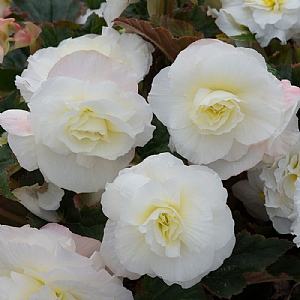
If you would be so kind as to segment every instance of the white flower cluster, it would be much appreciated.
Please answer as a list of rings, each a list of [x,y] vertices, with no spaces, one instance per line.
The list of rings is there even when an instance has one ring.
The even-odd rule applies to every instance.
[[[288,40],[300,34],[300,2],[297,0],[282,1],[284,0],[221,0],[222,4],[222,8],[218,12],[214,11],[217,16],[216,24],[223,32],[229,36],[236,36],[247,33],[247,28],[254,34],[256,39],[262,47],[266,47],[273,38],[277,38],[284,44],[286,44]]]
[[[39,230],[26,226],[19,228],[0,225],[0,287],[1,299],[28,300],[49,300],[70,299],[87,300],[104,299],[129,300],[133,299],[131,292],[124,288],[120,280],[114,276],[112,276],[104,269],[105,265],[99,253],[100,247],[100,242],[87,237],[83,237],[73,234],[66,228],[57,224],[48,224]]]
[[[138,84],[148,72],[152,61],[153,47],[135,34],[121,34],[111,28],[104,28],[102,36],[90,35],[64,41],[57,47],[42,49],[29,58],[28,68],[15,81],[30,110],[7,110],[0,115],[0,124],[8,133],[8,142],[22,167],[30,171],[39,169],[44,176],[45,186],[20,187],[12,192],[23,204],[36,214],[50,221],[58,221],[60,216],[56,212],[65,189],[81,193],[100,193],[105,188],[102,198],[103,213],[108,217],[100,252],[113,277],[104,270],[104,263],[96,260],[99,253],[83,257],[78,254],[75,236],[64,230],[62,237],[56,235],[46,227],[39,231],[25,227],[21,229],[0,227],[1,256],[6,258],[0,261],[0,288],[5,299],[23,299],[26,293],[28,300],[43,299],[98,299],[103,293],[103,300],[108,295],[117,299],[131,299],[131,295],[115,276],[128,277],[135,280],[145,274],[162,278],[169,285],[175,283],[187,288],[197,283],[210,272],[220,267],[225,259],[231,255],[235,243],[234,224],[230,210],[226,204],[227,194],[221,181],[265,162],[274,163],[273,167],[263,171],[267,212],[277,229],[278,218],[294,232],[298,232],[298,156],[282,158],[299,139],[296,112],[300,98],[300,89],[291,85],[287,80],[280,81],[267,71],[266,61],[253,49],[237,48],[217,40],[203,39],[192,44],[180,53],[172,65],[161,70],[154,79],[148,98],[149,104],[138,93]],[[151,110],[170,132],[170,145],[183,157],[189,161],[189,166],[168,153],[152,156],[135,166],[128,168],[137,146],[144,146],[152,137],[154,127],[151,123],[153,115]],[[263,209],[262,184],[249,171],[251,198]],[[286,194],[291,200],[282,205],[269,197],[272,193],[278,195]],[[243,8],[257,8],[252,1],[245,1]],[[266,211],[257,216],[267,221]],[[245,203],[252,215],[257,212]],[[13,248],[18,252],[12,259]],[[237,185],[234,193],[240,194]],[[121,9],[128,1],[123,1]]]

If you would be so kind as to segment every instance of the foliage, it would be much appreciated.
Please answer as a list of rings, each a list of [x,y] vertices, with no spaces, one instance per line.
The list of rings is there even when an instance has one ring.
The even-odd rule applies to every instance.
[[[233,253],[220,268],[208,274],[201,282],[188,289],[183,289],[178,285],[167,286],[160,278],[144,277],[130,285],[135,294],[135,300],[187,299],[194,300],[219,299],[230,299],[237,300],[258,297],[263,300],[272,298],[279,283],[288,282],[291,291],[289,299],[298,299],[300,292],[300,250],[295,248],[290,235],[280,235],[272,229],[270,223],[260,222],[250,217],[238,200],[231,195],[230,204],[236,224],[237,240]],[[127,7],[122,16],[115,20],[115,28],[137,34],[151,43],[155,48],[152,68],[140,87],[140,93],[144,95],[149,91],[153,77],[164,67],[172,63],[180,52],[193,42],[203,38],[218,38],[228,40],[219,30],[213,18],[207,15],[207,9],[204,5],[204,1],[165,1],[164,14],[149,15],[147,9],[147,1],[143,0]],[[12,0],[13,16],[18,22],[31,21],[37,23],[42,30],[40,37],[42,41],[42,48],[58,46],[61,41],[70,38],[75,38],[84,34],[101,34],[103,26],[107,25],[103,18],[95,14],[90,15],[84,25],[75,24],[75,21],[79,14],[81,2],[76,0]],[[249,33],[231,38],[237,41],[250,43],[251,47],[263,54],[268,64],[269,71],[280,79],[289,79],[293,85],[300,87],[300,46],[292,42],[282,46],[277,40],[272,41],[268,47],[262,48],[258,45],[253,34]],[[104,227],[107,220],[100,206],[90,207],[77,205],[81,196],[66,190],[59,211],[63,217],[60,223],[75,233],[102,241]],[[28,48],[12,50],[5,57],[0,69],[0,113],[10,109],[19,109],[28,110],[27,104],[23,101],[16,88],[14,80],[26,67],[26,61],[30,54]],[[13,187],[42,183],[44,179],[39,171],[28,172],[20,167],[7,143],[5,136],[0,138],[0,197],[12,200],[18,200],[11,194]],[[134,163],[140,162],[151,155],[169,151],[169,134],[166,127],[155,117],[152,122],[156,127],[152,139],[143,147],[137,147]],[[32,214],[26,215],[30,224],[35,227],[42,227],[46,222]],[[99,8],[103,0],[86,0],[86,6],[92,9]],[[239,178],[233,178],[224,183],[230,194],[232,184]],[[0,135],[5,131],[0,126]],[[283,295],[279,290],[278,298]]]

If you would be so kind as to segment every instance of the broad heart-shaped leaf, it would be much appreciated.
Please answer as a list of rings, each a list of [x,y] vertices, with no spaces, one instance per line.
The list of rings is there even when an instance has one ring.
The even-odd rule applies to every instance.
[[[96,9],[100,8],[101,3],[105,2],[105,0],[87,0],[85,1],[88,7],[88,8],[92,9]]]
[[[274,41],[272,41],[269,47],[271,49],[276,51],[270,55],[267,62],[270,64],[278,65],[280,64],[287,65],[291,65],[293,62],[294,64],[294,48],[289,44],[283,46],[276,43],[279,41],[272,42]]]
[[[136,18],[144,20],[148,20],[149,16],[147,7],[148,1],[146,0],[140,0],[140,1],[129,4],[123,13],[121,15],[127,18]]]
[[[163,282],[163,280],[157,277],[153,278],[146,276],[142,279],[141,285],[141,289],[137,293],[134,298],[136,300],[164,300],[168,299],[185,300],[208,300],[200,284],[197,284],[192,287],[188,289],[184,289],[180,286],[176,284],[169,286]]]
[[[279,277],[283,274],[286,274],[296,281],[300,282],[300,258],[298,254],[298,256],[290,254],[285,254],[287,255],[284,255],[277,261],[273,264],[267,267],[266,271],[271,275],[275,277]]]
[[[187,36],[176,39],[168,29],[160,27],[153,28],[149,22],[144,21],[131,18],[119,18],[114,20],[115,25],[122,27],[129,31],[129,32],[133,32],[143,37],[151,42],[161,50],[167,57],[172,63],[175,60],[180,51],[186,48],[190,44],[195,41],[199,39],[199,37],[191,36]]]
[[[215,22],[215,19],[207,15],[207,11],[201,6],[194,5],[191,9],[187,11],[188,15],[188,20],[194,23],[194,26],[195,30],[203,32],[205,37],[208,38],[214,38],[217,32],[218,34],[219,30]]]
[[[21,49],[16,49],[7,53],[4,57],[4,59],[2,65],[3,68],[15,68],[21,70],[23,70],[24,69],[29,55],[30,55],[29,50],[29,48],[19,48]]]
[[[9,184],[10,183],[9,178],[9,168],[12,168],[18,165],[14,158],[13,159],[13,154],[11,150],[7,144],[0,146],[0,194],[9,199],[16,200],[17,200],[14,196],[10,191]]]
[[[78,0],[13,0],[11,6],[16,7],[22,12],[29,12],[29,21],[38,22],[54,22],[60,20],[69,20],[74,21],[79,13],[80,3]]]
[[[26,110],[27,108],[27,104],[21,100],[19,92],[16,90],[14,90],[7,96],[2,99],[0,99],[0,113],[1,113],[6,110],[11,109],[22,109]]]
[[[297,86],[300,87],[300,63],[293,65],[292,68],[292,78],[291,82],[292,84]]]
[[[15,68],[0,68],[0,91],[10,92],[16,89],[15,83],[15,78],[16,76],[21,74],[22,70]]]
[[[203,33],[196,31],[192,25],[188,23],[181,20],[174,19],[164,15],[152,15],[149,20],[152,26],[157,27],[162,27],[168,29],[173,35],[176,38],[187,36],[195,36],[200,38],[204,37]]]
[[[236,236],[236,244],[232,254],[229,258],[225,260],[222,266],[218,269],[208,274],[201,282],[213,293],[220,297],[229,298],[233,295],[240,293],[247,284],[245,277],[244,278],[245,273],[256,272],[261,272],[269,265],[273,263],[289,249],[293,247],[293,243],[286,240],[282,240],[275,238],[266,239],[266,238],[260,235],[251,235],[244,231]]]
[[[86,22],[83,27],[83,30],[87,33],[99,34],[100,36],[102,33],[102,28],[103,26],[107,26],[106,22],[104,19],[104,18],[98,16],[97,14],[93,13],[93,14],[89,16]]]
[[[102,241],[104,230],[105,225],[108,218],[103,214],[101,207],[91,208],[85,206],[80,210],[79,215],[76,216],[76,212],[73,212],[73,219],[78,219],[76,220],[66,220],[68,221],[61,224],[68,227],[71,231],[80,235],[90,237]],[[68,205],[68,210],[70,207]],[[74,217],[75,214],[75,218]]]
[[[137,154],[140,158],[142,160],[151,155],[158,154],[164,152],[170,152],[170,150],[168,146],[170,137],[166,127],[157,119],[153,119],[152,124],[156,127],[153,134],[153,137],[145,146],[136,148],[136,152]]]
[[[50,22],[45,23],[41,26],[42,32],[39,37],[43,40],[44,47],[57,47],[61,41],[71,37],[76,37],[80,35],[81,26],[74,23],[70,21],[57,21],[59,22],[49,23]]]

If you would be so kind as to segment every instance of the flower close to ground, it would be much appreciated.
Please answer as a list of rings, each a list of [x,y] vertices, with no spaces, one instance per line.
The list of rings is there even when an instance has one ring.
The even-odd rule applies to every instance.
[[[144,145],[151,139],[154,128],[151,124],[152,112],[145,99],[137,93],[136,75],[132,69],[95,51],[77,51],[60,59],[48,75],[50,79],[46,80],[30,99],[29,107],[31,112],[20,110],[7,110],[0,115],[0,124],[8,133],[8,143],[15,154],[21,166],[29,171],[39,168],[46,180],[53,183],[59,187],[78,192],[96,192],[105,186],[106,182],[114,180],[120,170],[127,166],[133,158],[135,147]]]
[[[273,223],[274,228],[281,234],[286,234],[291,233],[296,235],[295,242],[299,248],[300,244],[300,230],[299,226],[300,220],[299,216],[300,210],[300,141],[297,144],[293,146],[287,154],[282,158],[274,162],[274,164],[270,167],[264,167],[260,177],[264,182],[265,205],[269,216]]]
[[[145,274],[153,277],[157,276],[163,279],[169,285],[175,283],[179,284],[184,288],[190,287],[198,282],[211,271],[220,267],[225,259],[231,255],[235,242],[233,229],[234,225],[230,210],[226,204],[227,194],[218,175],[209,168],[201,166],[184,166],[182,161],[167,153],[163,153],[146,158],[141,164],[122,170],[113,183],[107,184],[106,190],[102,196],[103,211],[109,218],[104,230],[104,235],[100,252],[103,257],[108,268],[112,270],[115,275],[135,279]]]
[[[221,0],[222,4],[222,8],[220,9],[216,23],[223,32],[229,36],[236,36],[242,34],[247,33],[247,27],[254,34],[256,39],[262,47],[266,47],[273,38],[277,38],[284,44],[286,44],[287,40],[300,33],[300,2],[296,0],[285,1],[281,0],[234,0]]]
[[[232,186],[232,191],[235,197],[242,201],[245,207],[249,214],[256,218],[260,219],[264,221],[269,221],[269,218],[265,208],[264,183],[259,177],[262,171],[261,168],[257,170],[251,170],[247,172],[247,180],[243,180],[239,181]]]
[[[219,40],[203,39],[193,43],[180,53],[172,65],[161,70],[159,74],[154,78],[148,100],[157,118],[166,125],[171,137],[171,142],[179,154],[194,164],[205,164],[214,169],[223,179],[227,179],[253,167],[263,159],[265,155],[274,156],[283,155],[291,146],[297,142],[299,134],[295,112],[300,98],[300,89],[290,84],[287,80],[280,81],[267,71],[266,64],[262,56],[253,49],[243,48],[236,48]]]
[[[106,28],[102,27],[102,35],[85,35],[74,39],[70,38],[61,42],[57,48],[49,47],[38,51],[33,55],[28,58],[28,67],[21,75],[16,77],[16,85],[20,91],[26,102],[30,102],[32,95],[37,91],[44,81],[51,77],[52,70],[56,68],[62,58],[77,51],[94,51],[102,54],[133,69],[137,76],[137,82],[141,81],[148,72],[152,62],[152,53],[154,50],[153,46],[135,34],[120,34],[115,30],[111,28]],[[100,68],[101,72],[105,72]]]
[[[111,276],[104,268],[104,264],[99,252],[100,246],[100,242],[93,239],[72,234],[67,228],[57,224],[48,224],[39,230],[25,226],[18,228],[0,225],[0,253],[1,257],[0,264],[0,299],[29,300],[45,300],[76,299],[80,300],[111,299],[133,299],[131,293],[123,287],[121,281],[114,276]]]

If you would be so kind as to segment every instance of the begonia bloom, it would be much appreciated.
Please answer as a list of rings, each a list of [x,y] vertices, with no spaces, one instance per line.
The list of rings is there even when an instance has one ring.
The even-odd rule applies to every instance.
[[[127,166],[133,158],[135,147],[144,145],[151,139],[154,128],[151,124],[152,112],[145,99],[137,93],[136,73],[125,65],[115,61],[102,54],[93,51],[78,51],[63,57],[49,73],[50,78],[32,96],[29,103],[30,113],[22,110],[7,110],[0,115],[0,124],[8,133],[8,143],[15,154],[21,166],[29,171],[39,168],[46,180],[53,183],[59,187],[78,192],[96,192],[105,186],[106,182],[113,180],[121,169]]]
[[[299,216],[300,208],[300,142],[296,143],[285,156],[275,161],[271,167],[264,167],[260,176],[264,183],[265,204],[267,212],[272,222],[274,227],[279,233],[284,234],[290,233],[297,236],[294,240],[298,247],[300,247],[300,229],[299,224],[300,220]]]
[[[219,12],[216,23],[223,32],[229,36],[236,36],[247,32],[246,26],[254,34],[256,39],[262,47],[266,47],[273,38],[278,38],[285,45],[289,39],[300,33],[300,2],[297,0],[281,1],[283,0],[269,0],[265,1],[259,0],[221,0],[222,3],[222,7]]]
[[[67,228],[57,224],[48,224],[39,230],[28,226],[24,226],[19,228],[0,225],[0,253],[1,257],[0,266],[0,299],[29,300],[37,299],[42,300],[76,299],[80,300],[111,299],[120,299],[129,300],[133,299],[131,293],[123,287],[121,281],[114,276],[111,276],[104,268],[104,263],[99,253],[100,246],[100,242],[93,239],[72,234]]]
[[[109,218],[105,227],[101,250],[102,255],[108,268],[116,275],[135,279],[145,274],[153,277],[157,276],[163,279],[169,285],[176,283],[185,288],[190,287],[198,282],[211,271],[220,267],[225,258],[229,257],[235,244],[234,225],[230,210],[226,204],[227,194],[218,175],[209,168],[201,166],[184,166],[182,161],[168,153],[150,156],[138,165],[122,170],[113,183],[108,183],[102,198],[103,211]]]
[[[57,48],[49,47],[38,51],[33,55],[28,58],[28,68],[24,70],[21,76],[16,76],[16,85],[20,91],[26,102],[29,102],[32,96],[49,76],[49,75],[63,57],[78,51],[94,51],[111,58],[118,63],[122,63],[133,69],[137,76],[136,80],[141,81],[148,72],[152,62],[152,53],[154,49],[150,43],[146,42],[136,34],[120,34],[115,30],[111,28],[102,28],[102,35],[85,35],[74,39],[70,38],[61,42]]]
[[[180,53],[172,65],[161,70],[159,74],[154,78],[148,100],[157,118],[166,125],[171,137],[171,142],[179,154],[194,164],[206,164],[217,172],[223,180],[253,167],[261,161],[266,155],[275,156],[283,155],[298,140],[299,132],[295,113],[300,99],[300,88],[293,86],[286,80],[280,81],[268,71],[263,57],[253,49],[243,48],[236,48],[219,40],[203,39],[193,43]]]

